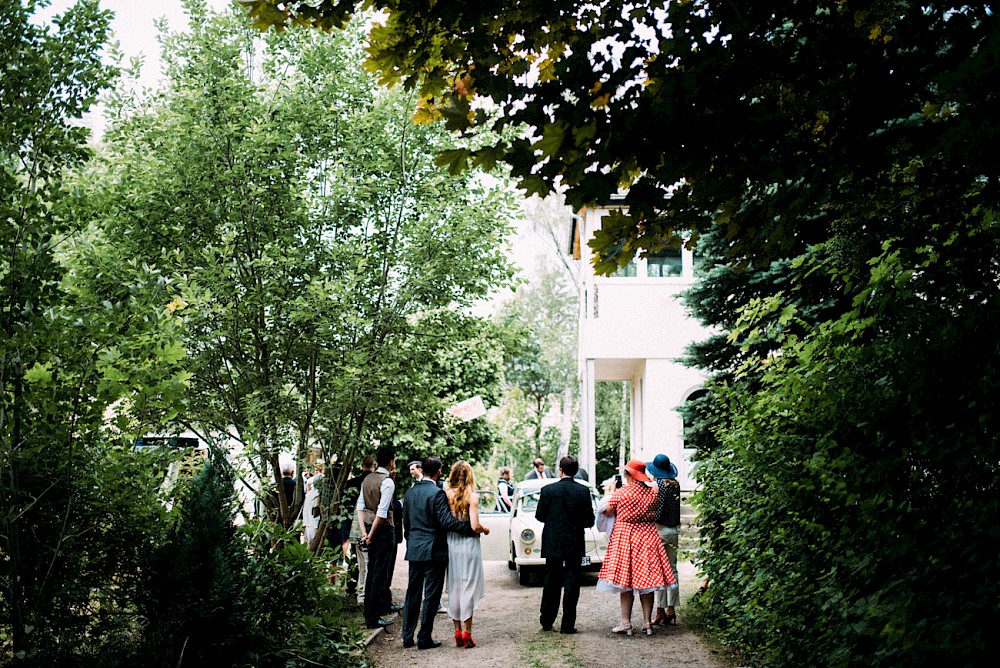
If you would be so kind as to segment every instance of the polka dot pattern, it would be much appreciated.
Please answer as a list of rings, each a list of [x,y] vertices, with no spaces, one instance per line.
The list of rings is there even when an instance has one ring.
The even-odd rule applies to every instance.
[[[608,508],[617,514],[604,561],[598,577],[620,587],[643,590],[661,588],[675,583],[676,579],[654,524],[658,500],[658,490],[637,482],[616,490],[609,501]]]

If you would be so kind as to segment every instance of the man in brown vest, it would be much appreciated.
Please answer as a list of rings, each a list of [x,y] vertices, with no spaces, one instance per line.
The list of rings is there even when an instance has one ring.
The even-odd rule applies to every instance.
[[[363,604],[365,597],[365,582],[367,574],[368,555],[367,548],[361,544],[361,529],[364,521],[358,516],[351,522],[350,537],[354,559],[350,561],[350,575],[347,586],[347,593],[351,596],[356,595],[358,604]],[[362,459],[362,473],[347,481],[344,492],[344,499],[357,499],[360,494],[361,486],[365,478],[374,471],[376,464],[374,456],[367,454]]]
[[[364,615],[367,628],[377,628],[391,625],[393,621],[380,618],[386,614],[397,611],[402,607],[392,605],[390,586],[391,560],[395,554],[395,538],[393,517],[390,508],[396,486],[388,471],[395,463],[395,453],[391,447],[384,446],[377,449],[375,458],[378,468],[363,480],[356,508],[361,523],[362,543],[368,547],[368,567],[365,584]]]

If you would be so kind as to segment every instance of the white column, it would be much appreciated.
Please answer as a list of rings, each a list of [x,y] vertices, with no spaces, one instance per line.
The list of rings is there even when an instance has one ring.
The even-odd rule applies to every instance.
[[[645,446],[645,419],[644,414],[645,374],[643,369],[643,373],[633,377],[630,383],[631,388],[630,401],[630,448],[626,459],[636,458]]]
[[[579,463],[581,468],[587,471],[590,480],[596,485],[596,444],[595,421],[595,361],[591,359],[584,359],[581,364],[580,373],[581,378],[580,397],[580,416],[579,427],[580,449]]]

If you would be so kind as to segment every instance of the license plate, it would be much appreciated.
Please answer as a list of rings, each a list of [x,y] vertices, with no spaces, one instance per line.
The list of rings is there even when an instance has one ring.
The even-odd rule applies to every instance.
[[[581,566],[589,566],[591,563],[591,557],[589,556],[583,556],[581,560]]]

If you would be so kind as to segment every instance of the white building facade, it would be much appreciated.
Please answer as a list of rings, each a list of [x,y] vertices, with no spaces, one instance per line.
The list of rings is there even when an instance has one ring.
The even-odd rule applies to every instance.
[[[581,286],[579,322],[580,431],[580,463],[595,481],[595,383],[601,381],[628,381],[631,393],[630,434],[629,450],[622,457],[650,461],[659,453],[666,454],[679,470],[678,480],[683,492],[695,488],[691,457],[694,451],[684,446],[682,417],[677,410],[693,393],[702,390],[706,374],[680,363],[688,344],[706,338],[709,332],[686,313],[681,294],[695,282],[695,254],[685,248],[647,258],[637,258],[614,277],[595,276],[593,269],[593,253],[587,244],[612,208],[598,207],[585,209],[575,216],[571,243],[573,256],[581,261]]]

